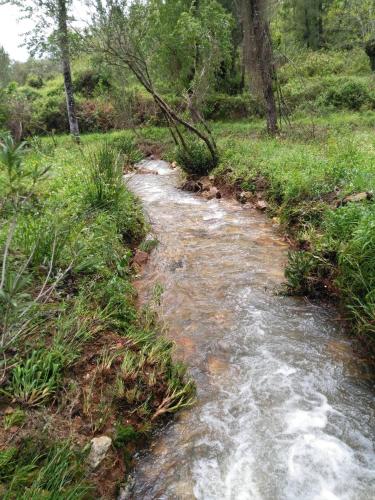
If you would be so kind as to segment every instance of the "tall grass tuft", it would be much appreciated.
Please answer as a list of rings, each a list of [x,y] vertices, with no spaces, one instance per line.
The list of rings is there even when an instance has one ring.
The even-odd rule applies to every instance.
[[[104,142],[97,151],[91,153],[89,164],[89,172],[86,191],[86,198],[88,203],[91,208],[107,208],[116,204],[118,200],[123,187],[123,175],[118,152],[114,147],[107,142]]]

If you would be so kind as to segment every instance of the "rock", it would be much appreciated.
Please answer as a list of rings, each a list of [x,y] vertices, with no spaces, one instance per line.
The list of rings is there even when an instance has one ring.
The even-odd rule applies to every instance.
[[[137,173],[139,174],[146,175],[158,175],[158,172],[156,171],[150,170],[146,168],[141,167],[137,169]]]
[[[8,406],[8,407],[5,408],[4,413],[5,415],[9,415],[14,413],[15,409],[14,411],[14,408]]]
[[[208,178],[210,182],[214,182],[215,178],[215,176],[214,175],[210,175]]]
[[[146,252],[139,250],[137,250],[133,259],[133,263],[138,265],[141,266],[147,263],[149,256],[150,255]]]
[[[360,193],[355,194],[348,196],[347,196],[343,199],[342,204],[344,205],[350,202],[359,202],[372,199],[373,195],[373,193],[369,192],[362,192]]]
[[[244,204],[248,202],[252,202],[254,198],[254,196],[252,192],[246,191],[242,191],[237,195],[237,199],[240,203]]]
[[[265,200],[258,200],[255,206],[256,208],[257,209],[263,211],[267,209],[269,205],[268,204]]]
[[[108,451],[112,444],[112,439],[104,435],[99,437],[93,438],[91,441],[91,449],[88,457],[88,461],[89,467],[93,469],[97,468],[104,459]]]
[[[120,486],[119,492],[117,498],[117,500],[127,500],[131,498],[132,496],[132,490],[135,482],[134,477],[130,476],[128,479],[127,483],[122,486]]]
[[[202,192],[205,191],[209,191],[212,187],[211,181],[210,181],[209,177],[205,176],[207,177],[202,177],[198,182],[198,183],[200,186]]]
[[[182,190],[192,192],[199,192],[201,189],[201,187],[197,181],[193,180],[187,180],[181,187]]]
[[[221,198],[221,194],[217,188],[216,187],[212,187],[207,191],[203,191],[202,194],[203,197],[208,200],[211,200],[215,198]]]
[[[177,164],[174,160],[170,165],[171,168],[173,169],[177,168]]]

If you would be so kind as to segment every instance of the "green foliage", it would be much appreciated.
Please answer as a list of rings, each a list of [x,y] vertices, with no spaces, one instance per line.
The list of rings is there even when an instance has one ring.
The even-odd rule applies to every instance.
[[[136,143],[133,137],[126,135],[121,135],[113,138],[110,143],[119,153],[121,155],[125,165],[134,165],[142,160],[143,156]]]
[[[201,140],[189,139],[186,143],[186,148],[181,146],[177,147],[175,153],[175,157],[177,162],[183,169],[186,173],[196,175],[207,175],[216,165],[206,145]]]
[[[64,360],[61,353],[50,351],[40,350],[38,351],[34,350],[29,357],[28,357],[12,370],[11,375],[10,382],[6,389],[5,393],[20,403],[30,406],[37,406],[46,403],[54,394],[58,388],[61,379]]]
[[[27,85],[28,85],[33,88],[38,89],[39,89],[44,86],[42,85],[44,84],[42,79],[41,76],[30,74],[28,77],[27,81]]]
[[[114,439],[114,444],[116,447],[120,447],[124,446],[130,442],[136,441],[140,436],[138,432],[134,428],[132,425],[126,425],[118,424],[116,427],[116,433]]]
[[[340,82],[335,86],[331,87],[322,97],[324,104],[328,106],[332,106],[336,108],[345,108],[351,110],[359,110],[365,103],[369,101],[369,93],[367,88],[364,84],[354,81],[349,81],[345,82]]]
[[[43,498],[50,500],[61,498],[75,500],[86,498],[90,488],[83,481],[83,470],[79,463],[81,457],[72,450],[70,443],[65,443],[42,447],[38,446],[39,441],[35,435],[33,444],[28,441],[24,442],[19,452],[12,452],[11,458],[8,462],[3,479],[9,480],[5,488],[5,493],[3,498],[8,500],[19,499],[25,500],[30,499],[36,500]]]
[[[87,186],[86,198],[89,205],[93,208],[103,208],[116,205],[122,190],[122,170],[120,165],[117,151],[107,143],[103,143],[97,151],[91,153],[90,160],[90,165],[89,176]]]

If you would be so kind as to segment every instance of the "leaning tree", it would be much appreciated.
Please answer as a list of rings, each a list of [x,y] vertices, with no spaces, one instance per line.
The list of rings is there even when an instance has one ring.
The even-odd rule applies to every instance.
[[[215,0],[202,0],[190,9],[188,3],[184,9],[184,2],[180,2],[181,12],[175,12],[176,22],[167,33],[165,29],[168,18],[168,12],[175,7],[171,0],[162,1],[158,0],[108,0],[104,3],[99,0],[92,3],[93,13],[92,22],[87,39],[91,48],[104,55],[107,62],[114,67],[128,70],[151,96],[163,115],[176,145],[189,152],[189,142],[186,138],[188,132],[207,147],[213,165],[218,163],[218,152],[216,142],[199,108],[203,93],[207,92],[211,77],[223,56],[222,40],[224,35],[230,40],[230,17]],[[165,62],[180,58],[181,73],[185,72],[188,77],[184,85],[179,85],[181,97],[185,100],[185,105],[181,110],[169,104],[158,87],[160,80],[160,68],[167,67]],[[215,25],[212,20],[221,15],[221,22]],[[209,17],[211,22],[206,22]]]

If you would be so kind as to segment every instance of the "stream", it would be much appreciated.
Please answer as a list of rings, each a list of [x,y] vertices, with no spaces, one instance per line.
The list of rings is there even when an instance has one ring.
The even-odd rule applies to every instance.
[[[160,243],[137,284],[142,302],[146,301],[153,285],[160,283],[163,287],[161,317],[168,327],[168,334],[176,343],[176,358],[186,362],[197,385],[197,402],[192,409],[183,411],[162,430],[149,451],[138,455],[131,498],[137,499],[268,500],[291,499],[345,499],[362,500],[375,498],[375,457],[373,444],[375,415],[374,392],[353,353],[349,339],[343,334],[335,317],[335,310],[300,298],[280,296],[275,293],[283,280],[287,248],[270,221],[262,214],[228,199],[207,201],[199,196],[179,190],[179,173],[161,161],[145,161],[139,174],[131,174],[127,180],[130,189],[140,197]]]

